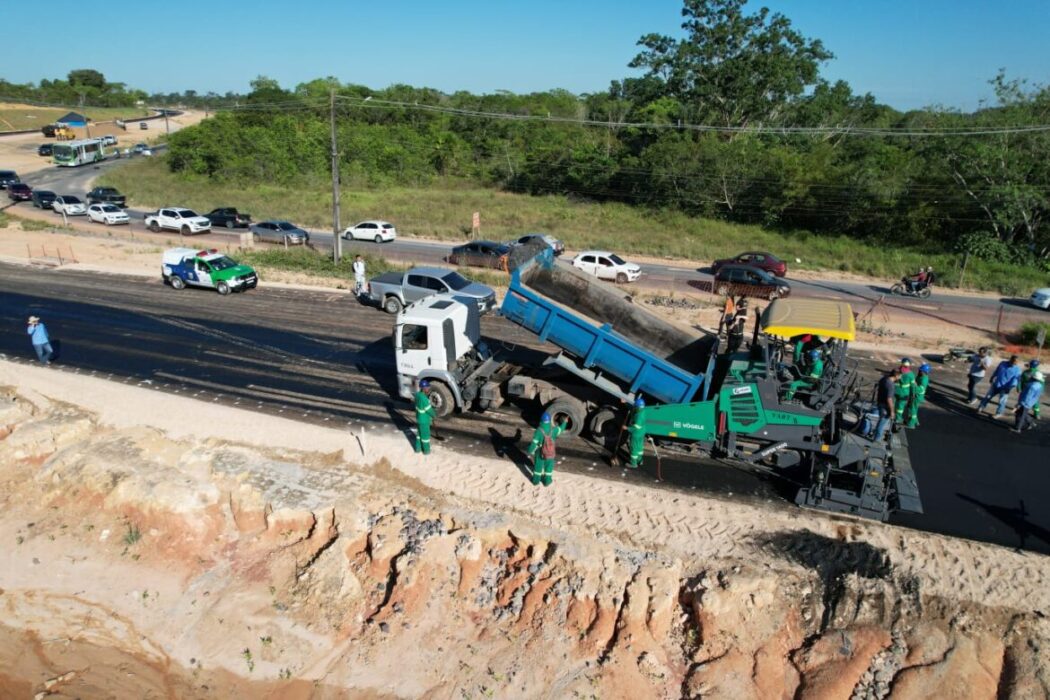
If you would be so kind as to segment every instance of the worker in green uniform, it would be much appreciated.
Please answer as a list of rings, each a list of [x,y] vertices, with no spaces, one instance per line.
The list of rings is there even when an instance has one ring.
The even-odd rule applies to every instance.
[[[791,382],[787,391],[784,396],[784,401],[791,401],[798,390],[804,387],[814,387],[818,385],[824,371],[824,365],[821,352],[817,348],[809,351],[805,358],[806,361],[802,369],[804,373],[800,378]]]
[[[563,419],[561,423],[553,426],[550,414],[543,412],[540,423],[536,430],[528,451],[533,461],[532,481],[533,485],[538,485],[542,482],[544,486],[549,486],[552,482],[553,468],[556,457],[555,440],[560,436],[567,426],[567,419]]]
[[[415,408],[417,423],[417,433],[415,447],[415,453],[430,454],[431,433],[430,428],[436,413],[429,398],[430,390],[430,384],[428,380],[424,379],[419,382],[419,388],[415,395]]]
[[[915,428],[919,427],[918,414],[919,405],[924,402],[929,382],[930,364],[924,363],[919,366],[919,370],[915,380],[915,385],[913,395],[907,409],[908,415],[907,428]]]
[[[1029,383],[1033,381],[1035,374],[1040,373],[1040,359],[1034,359],[1029,362],[1026,370],[1022,372],[1018,386],[1019,395],[1023,396]],[[1040,404],[1037,400],[1032,408],[1031,414],[1034,419],[1040,418]]]
[[[916,384],[916,378],[911,369],[911,362],[909,358],[902,358],[900,366],[900,376],[897,383],[895,391],[895,421],[898,423],[902,422],[907,408],[916,392],[915,388]]]
[[[630,453],[629,466],[637,469],[641,464],[645,447],[646,429],[645,401],[640,395],[634,402],[632,421],[628,429]]]
[[[810,342],[812,338],[812,334],[802,334],[797,336],[792,337],[790,341],[793,345],[793,363],[796,367],[801,366],[804,355],[804,351],[806,344]]]

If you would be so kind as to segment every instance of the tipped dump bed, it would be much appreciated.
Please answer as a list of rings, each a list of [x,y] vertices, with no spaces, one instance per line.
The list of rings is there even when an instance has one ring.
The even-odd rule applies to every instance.
[[[503,315],[578,358],[581,367],[617,377],[625,383],[629,393],[639,392],[668,403],[692,401],[703,384],[715,338],[708,336],[699,338],[677,328],[635,304],[624,294],[564,263],[554,262],[550,253],[541,253],[514,271],[510,288],[503,302]]]
[[[565,263],[556,262],[550,267],[533,265],[522,271],[521,281],[525,286],[579,314],[587,317],[598,325],[608,324],[618,335],[689,372],[695,373],[705,371],[712,339],[694,336],[672,325],[631,301],[630,297]]]

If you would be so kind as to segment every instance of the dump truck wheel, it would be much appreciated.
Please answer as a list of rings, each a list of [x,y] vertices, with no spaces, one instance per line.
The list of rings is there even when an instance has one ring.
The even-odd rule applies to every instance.
[[[452,414],[455,408],[455,401],[452,392],[443,382],[430,380],[430,385],[431,389],[429,397],[436,417],[442,418]]]
[[[593,440],[604,446],[609,446],[612,441],[616,438],[616,433],[619,427],[617,420],[617,414],[616,409],[606,406],[599,409],[592,414],[588,421],[588,433]]]
[[[564,434],[574,437],[579,435],[583,429],[586,413],[585,408],[581,402],[571,397],[563,396],[551,402],[546,408],[546,412],[550,414],[553,424],[558,425],[563,419],[567,420],[567,425]]]

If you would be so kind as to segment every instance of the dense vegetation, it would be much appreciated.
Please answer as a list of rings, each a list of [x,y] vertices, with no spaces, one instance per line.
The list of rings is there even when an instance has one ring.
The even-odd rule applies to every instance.
[[[1046,220],[1050,205],[1050,133],[1043,131],[972,133],[1009,127],[1050,123],[1050,89],[995,76],[996,101],[969,115],[935,108],[901,114],[840,82],[830,84],[820,77],[819,66],[832,57],[820,41],[803,38],[784,16],[767,12],[745,13],[743,0],[685,0],[682,39],[646,34],[632,65],[644,74],[612,83],[608,91],[579,96],[560,90],[525,95],[453,93],[396,85],[380,91],[323,78],[287,89],[261,76],[239,107],[171,138],[171,169],[227,182],[250,181],[321,186],[329,170],[329,94],[337,94],[339,148],[343,181],[358,186],[423,186],[436,179],[453,177],[529,194],[563,194],[598,201],[615,201],[790,230],[801,229],[860,238],[871,244],[918,247],[932,251],[968,251],[991,260],[1045,265],[1050,243]]]
[[[66,79],[42,79],[38,85],[12,83],[0,78],[0,98],[6,101],[19,101],[33,104],[70,105],[88,105],[100,107],[129,107],[147,98],[146,92],[139,90],[129,90],[124,83],[112,83],[107,81],[102,73],[93,69],[77,69],[69,72]]]

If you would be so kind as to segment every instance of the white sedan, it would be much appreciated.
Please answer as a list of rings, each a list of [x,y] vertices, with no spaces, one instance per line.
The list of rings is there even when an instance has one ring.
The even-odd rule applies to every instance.
[[[55,212],[60,214],[64,213],[68,216],[86,215],[86,205],[78,198],[71,195],[63,195],[55,198],[52,203],[52,207]]]
[[[582,251],[572,261],[573,266],[588,274],[593,275],[600,279],[613,281],[620,284],[637,281],[641,274],[641,269],[639,265],[627,262],[618,256],[608,251],[592,251]]]
[[[376,220],[370,220],[361,222],[344,230],[342,237],[348,240],[369,240],[377,243],[394,241],[397,234],[395,226],[388,222]]]
[[[1034,291],[1030,298],[1032,305],[1045,310],[1050,310],[1050,287],[1045,288],[1039,288]]]
[[[92,222],[101,223],[108,225],[115,224],[128,224],[130,220],[128,215],[125,211],[113,204],[107,203],[97,203],[89,206],[87,212],[88,217]]]

